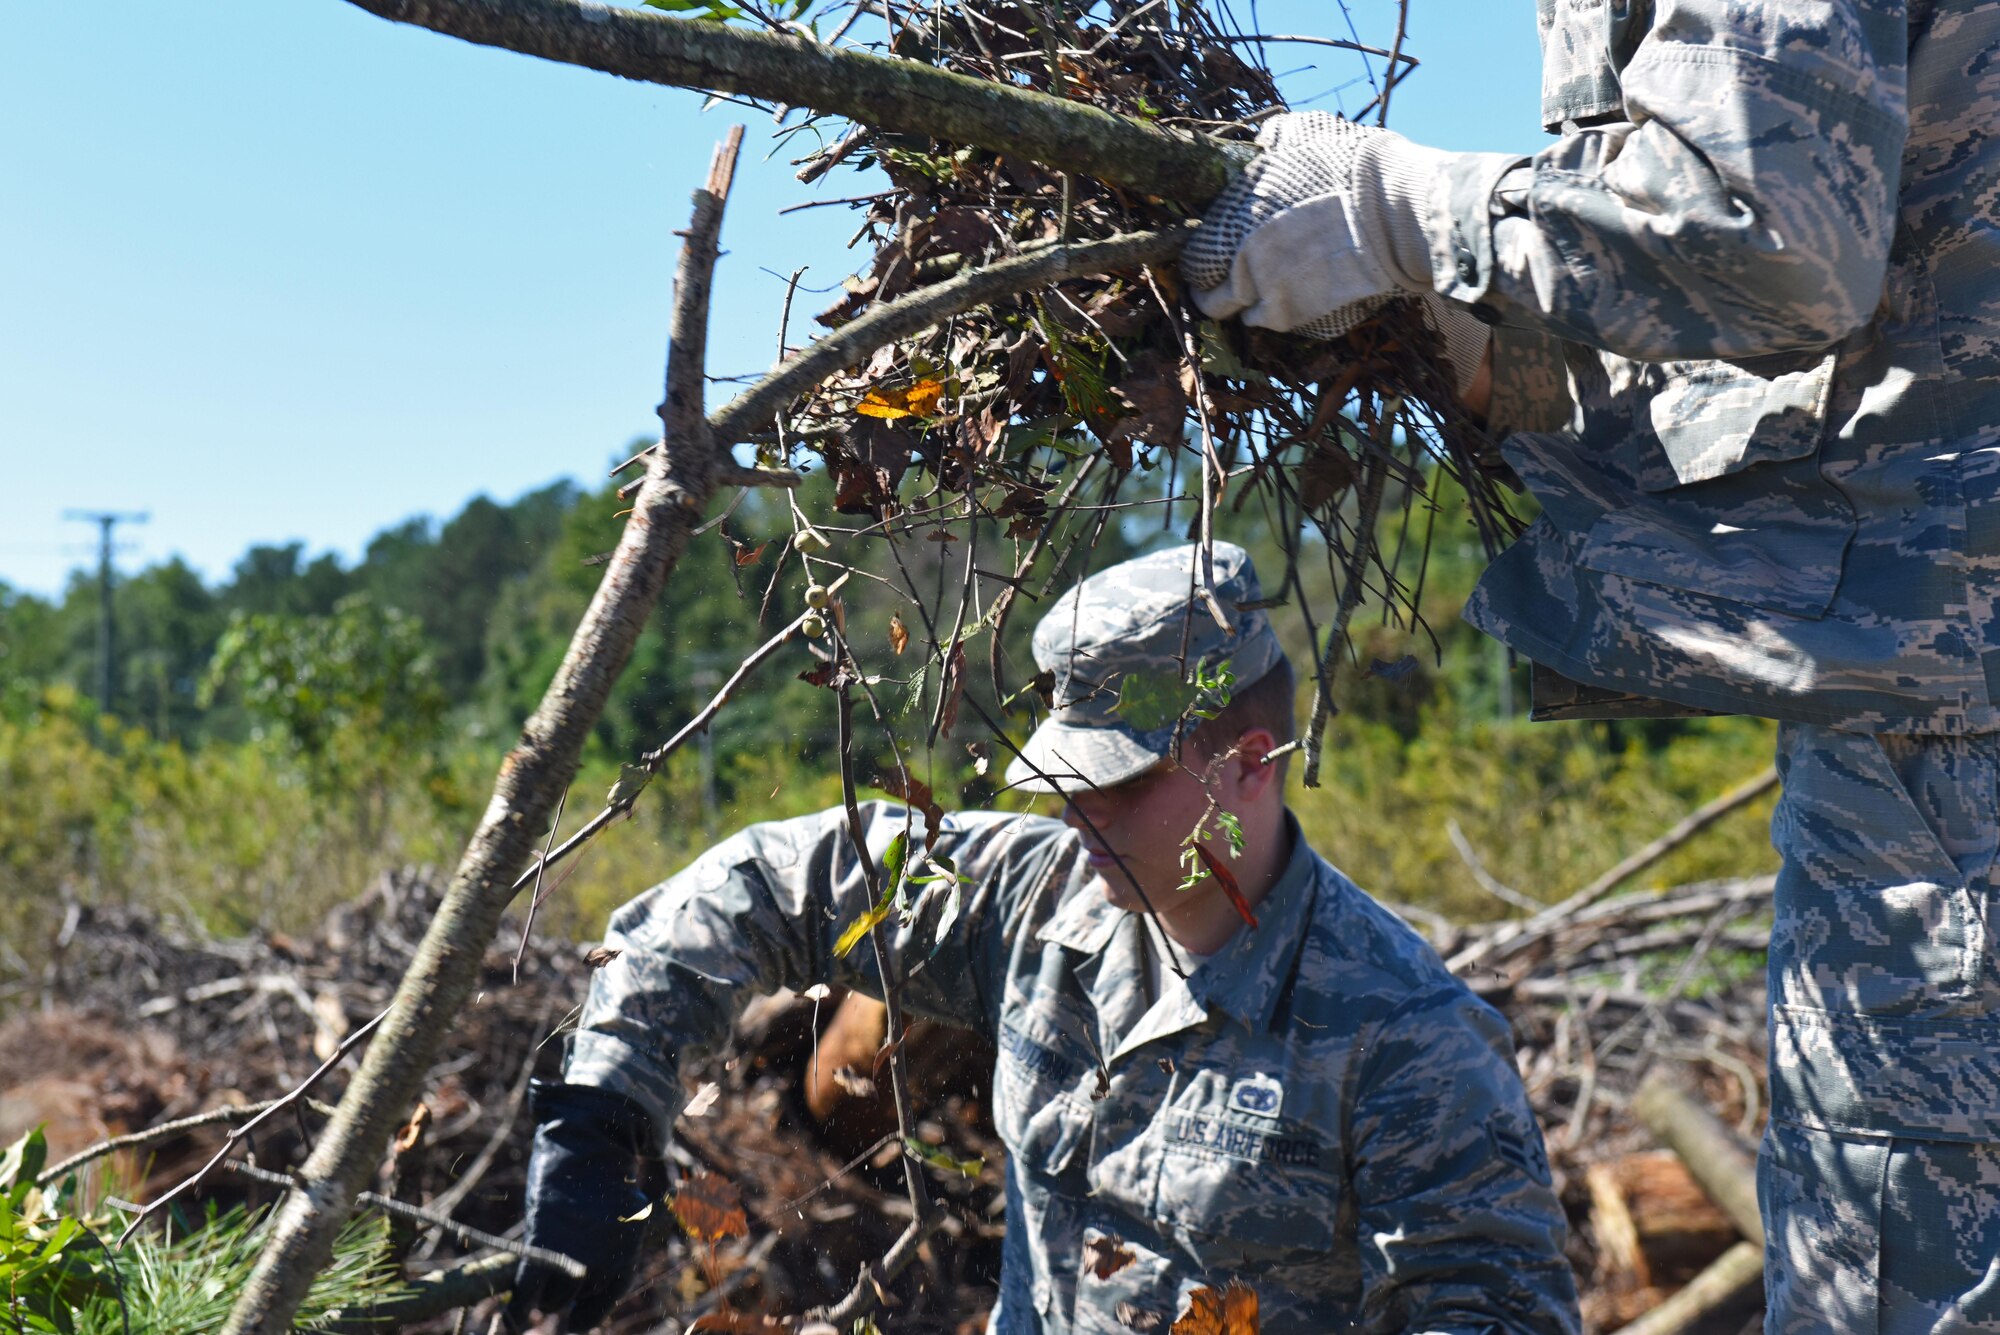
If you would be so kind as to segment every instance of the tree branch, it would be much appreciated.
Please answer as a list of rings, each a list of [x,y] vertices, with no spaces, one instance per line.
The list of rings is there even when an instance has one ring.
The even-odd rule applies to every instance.
[[[482,957],[514,892],[514,878],[578,770],[583,747],[715,488],[719,459],[709,434],[700,430],[675,438],[648,460],[646,480],[601,584],[536,712],[499,770],[492,799],[380,1028],[334,1117],[273,1222],[272,1234],[225,1325],[226,1335],[286,1335],[313,1279],[330,1261],[334,1241],[456,1017],[477,983]],[[718,150],[707,189],[699,191],[676,277],[675,331],[706,317],[705,301],[734,153]],[[673,393],[702,368],[671,365],[685,350],[678,344],[670,355],[666,412],[677,417],[691,406]]]
[[[746,96],[837,114],[888,131],[918,134],[1020,157],[1199,207],[1218,195],[1234,170],[1233,159],[1216,142],[1160,128],[1084,104],[937,69],[924,64],[835,48],[800,37],[569,0],[349,0],[374,14],[473,42],[653,83]]]

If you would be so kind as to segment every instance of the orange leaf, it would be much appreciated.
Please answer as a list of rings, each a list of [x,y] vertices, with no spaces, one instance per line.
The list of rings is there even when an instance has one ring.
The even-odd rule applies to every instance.
[[[420,1144],[432,1118],[431,1110],[427,1104],[419,1101],[413,1110],[407,1122],[396,1134],[394,1141],[394,1150],[399,1155],[413,1150]]]
[[[704,1170],[689,1180],[682,1190],[671,1197],[671,1207],[677,1220],[688,1235],[699,1241],[714,1243],[726,1237],[748,1236],[748,1221],[739,1190],[726,1179]]]
[[[752,548],[745,546],[738,546],[735,551],[734,558],[737,567],[746,567],[757,563],[769,545],[768,540]]]
[[[1256,1335],[1259,1330],[1258,1300],[1254,1290],[1238,1282],[1232,1282],[1220,1292],[1209,1286],[1192,1291],[1188,1310],[1171,1326],[1170,1335]]]
[[[944,390],[943,383],[925,378],[908,387],[876,387],[869,390],[855,406],[855,412],[860,415],[891,421],[914,416],[929,416],[935,413]]]
[[[1107,1279],[1133,1263],[1136,1258],[1131,1248],[1115,1235],[1105,1235],[1086,1241],[1083,1254],[1084,1265],[1099,1280]]]
[[[1244,896],[1233,873],[1200,842],[1196,842],[1193,846],[1201,861],[1222,888],[1224,894],[1240,917],[1253,929],[1258,928],[1258,921]]]
[[[888,631],[890,642],[895,653],[900,656],[905,652],[909,639],[909,632],[899,613],[893,613]]]

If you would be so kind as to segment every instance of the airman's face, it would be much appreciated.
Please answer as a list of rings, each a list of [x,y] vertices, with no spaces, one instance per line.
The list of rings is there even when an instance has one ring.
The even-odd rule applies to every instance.
[[[1148,900],[1154,909],[1169,913],[1189,893],[1176,890],[1182,879],[1181,856],[1184,844],[1209,806],[1209,797],[1201,778],[1205,761],[1191,743],[1184,745],[1181,765],[1165,761],[1149,772],[1113,787],[1073,792],[1062,814],[1066,823],[1079,832],[1091,868],[1101,878],[1106,897],[1114,906],[1134,912],[1146,912]],[[1207,834],[1216,834],[1212,820]]]

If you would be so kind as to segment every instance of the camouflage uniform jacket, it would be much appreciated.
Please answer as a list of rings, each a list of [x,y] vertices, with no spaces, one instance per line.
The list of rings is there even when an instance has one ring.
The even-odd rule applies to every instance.
[[[1504,450],[1543,507],[1537,523],[1490,571],[1467,616],[1534,660],[1593,685],[1660,696],[1682,705],[1874,732],[1974,733],[2000,729],[2000,205],[2000,4],[1966,0],[1541,0],[1546,122],[1562,139],[1531,159],[1470,155],[1433,196],[1435,286],[1496,318],[1494,426],[1517,431]]]
[[[1111,908],[1063,824],[1044,818],[973,812],[949,816],[938,845],[971,880],[963,917],[934,945],[935,901],[901,929],[904,957],[916,963],[904,995],[914,1011],[997,1037],[992,1112],[1007,1149],[1008,1227],[996,1332],[1166,1330],[1194,1287],[1239,1278],[1258,1290],[1265,1332],[1575,1332],[1576,1295],[1540,1135],[1514,1067],[1506,1023],[1455,980],[1420,938],[1297,840],[1289,868],[1248,929],[1183,981],[1170,971],[1154,997],[1148,920]],[[750,827],[618,911],[606,943],[624,952],[595,976],[567,1067],[568,1080],[619,1089],[647,1107],[664,1135],[685,1103],[681,1067],[715,1050],[752,994],[828,981],[878,992],[870,949],[834,959],[833,943],[866,904],[866,888],[840,811]],[[900,806],[864,807],[868,843],[877,858],[908,819]],[[1083,1264],[1086,1245],[1115,1235],[1132,1260],[1101,1280]]]

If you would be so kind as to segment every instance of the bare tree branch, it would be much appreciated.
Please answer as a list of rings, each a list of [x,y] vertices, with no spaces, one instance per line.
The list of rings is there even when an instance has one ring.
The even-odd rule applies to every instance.
[[[349,0],[374,14],[474,42],[648,82],[746,96],[834,113],[876,128],[922,135],[1026,158],[1198,207],[1219,195],[1234,166],[1220,145],[1077,102],[933,68],[928,65],[835,48],[800,37],[569,0]]]
[[[514,878],[580,765],[582,749],[715,488],[718,458],[709,434],[699,429],[677,437],[649,460],[646,480],[601,584],[553,681],[498,774],[494,795],[369,1052],[326,1132],[275,1219],[271,1236],[229,1317],[227,1335],[285,1335],[313,1279],[331,1258],[334,1240],[476,981],[483,953],[515,891]],[[676,279],[675,331],[705,323],[705,304],[739,127],[711,169],[709,188],[698,192]],[[663,422],[699,421],[700,400],[685,401],[689,375],[699,392],[701,365],[673,366],[685,349],[677,344],[671,354]]]

